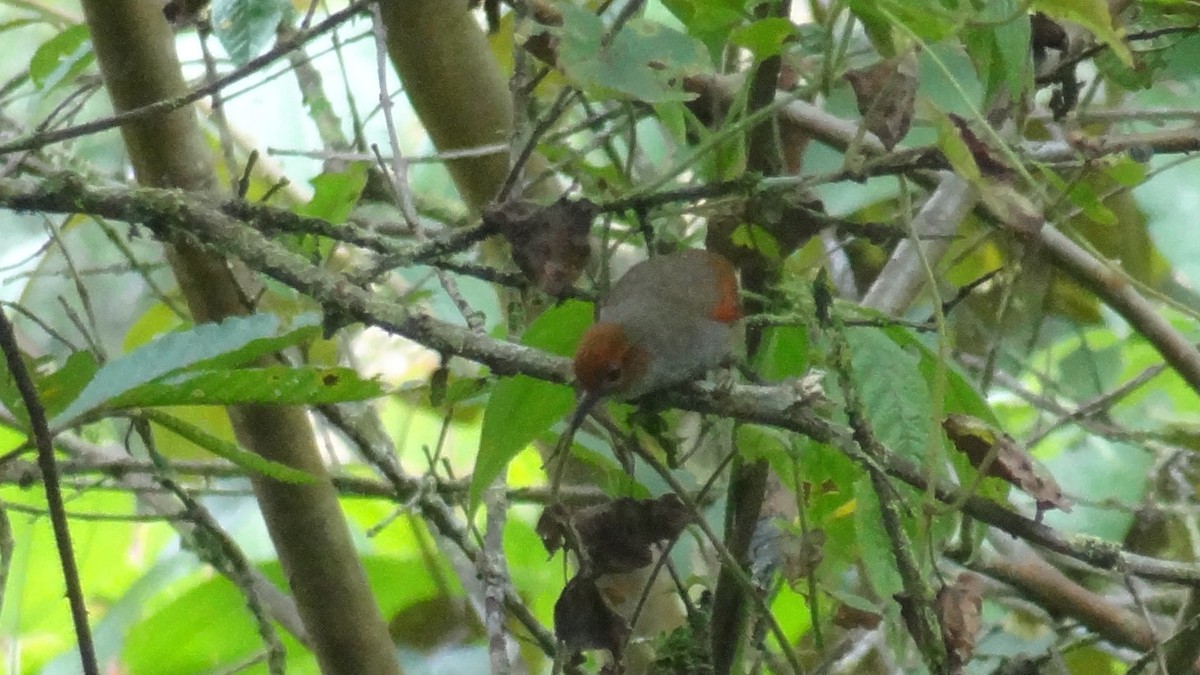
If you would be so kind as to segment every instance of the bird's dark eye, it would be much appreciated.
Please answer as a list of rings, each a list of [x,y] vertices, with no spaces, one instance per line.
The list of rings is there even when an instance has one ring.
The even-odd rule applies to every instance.
[[[604,374],[605,383],[610,385],[618,383],[621,379],[622,375],[622,366],[618,363],[611,363],[606,368]]]

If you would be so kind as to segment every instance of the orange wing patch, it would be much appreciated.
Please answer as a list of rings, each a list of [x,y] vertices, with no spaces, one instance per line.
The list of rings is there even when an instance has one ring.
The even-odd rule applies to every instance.
[[[710,253],[710,263],[716,275],[717,287],[717,300],[709,314],[712,319],[724,323],[731,323],[743,317],[738,294],[738,283],[734,267],[726,258]]]

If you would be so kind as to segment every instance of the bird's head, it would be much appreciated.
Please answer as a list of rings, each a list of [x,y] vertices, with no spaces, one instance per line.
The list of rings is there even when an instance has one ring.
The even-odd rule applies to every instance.
[[[596,323],[586,332],[574,357],[574,373],[582,389],[589,395],[607,395],[627,391],[646,375],[649,365],[649,355],[646,350],[629,341],[622,325],[614,323]]]

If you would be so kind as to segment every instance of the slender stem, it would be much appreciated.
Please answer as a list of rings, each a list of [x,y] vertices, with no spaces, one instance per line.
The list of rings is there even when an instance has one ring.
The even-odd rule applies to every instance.
[[[0,346],[26,409],[37,450],[38,463],[44,485],[50,518],[63,573],[83,671],[87,675],[98,675],[99,671],[88,621],[86,606],[75,560],[66,511],[63,503],[52,442],[45,411],[39,399],[35,385],[22,359],[13,328],[4,312],[0,311]]]

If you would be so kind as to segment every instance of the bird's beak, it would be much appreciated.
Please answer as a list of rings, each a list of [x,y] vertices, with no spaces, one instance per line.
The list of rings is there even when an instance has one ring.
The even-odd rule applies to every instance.
[[[596,405],[603,396],[598,390],[585,391],[583,398],[579,402],[576,407],[569,424],[565,436],[566,445],[564,447],[569,447],[575,434],[592,408]]]

